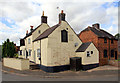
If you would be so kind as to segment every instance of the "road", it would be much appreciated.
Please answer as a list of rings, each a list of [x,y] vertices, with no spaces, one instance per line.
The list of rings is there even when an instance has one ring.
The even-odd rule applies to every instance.
[[[111,75],[98,75],[84,76],[71,76],[60,78],[58,78],[54,77],[56,78],[52,78],[46,77],[48,78],[42,78],[38,76],[25,76],[13,74],[4,72],[2,72],[2,80],[5,81],[117,81],[118,79],[118,75],[117,74]]]

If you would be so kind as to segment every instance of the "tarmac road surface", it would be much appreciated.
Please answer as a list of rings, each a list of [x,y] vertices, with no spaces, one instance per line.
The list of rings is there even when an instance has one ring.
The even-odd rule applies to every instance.
[[[118,81],[118,75],[116,74],[108,75],[110,74],[106,75],[92,75],[92,73],[90,77],[90,75],[88,76],[72,76],[64,77],[64,75],[61,79],[61,77],[46,77],[32,76],[26,76],[13,74],[5,72],[2,72],[2,81]],[[102,72],[100,73],[105,73],[103,72]]]

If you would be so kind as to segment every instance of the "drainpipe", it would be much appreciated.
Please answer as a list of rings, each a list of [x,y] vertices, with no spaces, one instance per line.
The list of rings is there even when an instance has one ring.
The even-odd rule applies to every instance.
[[[110,59],[110,38],[109,40],[109,61]]]
[[[40,63],[40,69],[41,67],[41,39],[40,42],[40,59],[39,57]]]

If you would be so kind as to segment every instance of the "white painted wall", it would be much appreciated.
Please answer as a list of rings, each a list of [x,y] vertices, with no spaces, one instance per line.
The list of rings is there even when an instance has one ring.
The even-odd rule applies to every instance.
[[[91,43],[87,49],[86,48],[85,52],[76,52],[76,56],[78,57],[82,57],[82,63],[83,65],[94,64],[99,63],[99,52],[96,47],[95,47],[93,43]],[[87,51],[89,51],[90,53],[90,57],[87,57]],[[91,50],[92,52],[93,50],[93,54],[91,54]]]
[[[67,23],[68,22],[62,21],[60,26],[53,31],[48,37],[49,38],[43,39],[42,38],[41,45],[42,50],[41,55],[42,61],[42,65],[49,66],[57,66],[64,65],[68,65],[70,61],[69,62],[70,57],[75,56],[76,54],[75,52],[82,43],[81,41],[75,33]],[[61,42],[61,30],[65,30],[64,29],[68,31],[68,42],[67,43],[63,42]],[[74,46],[76,42],[77,44],[78,42],[78,46],[76,47]],[[67,29],[68,27],[68,30]]]

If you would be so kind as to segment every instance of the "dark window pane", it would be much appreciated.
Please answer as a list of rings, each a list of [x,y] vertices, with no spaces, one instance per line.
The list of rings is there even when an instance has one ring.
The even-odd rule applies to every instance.
[[[20,50],[20,55],[22,55],[22,50]]]
[[[111,50],[111,57],[114,57],[114,50]]]
[[[104,58],[108,57],[107,54],[107,50],[104,50]]]
[[[113,44],[113,38],[111,41],[111,44]]]
[[[104,38],[104,43],[107,43],[107,38]]]
[[[93,54],[93,51],[91,51],[91,54]]]
[[[62,30],[61,33],[61,41],[64,42],[68,42],[68,32],[66,30]]]

